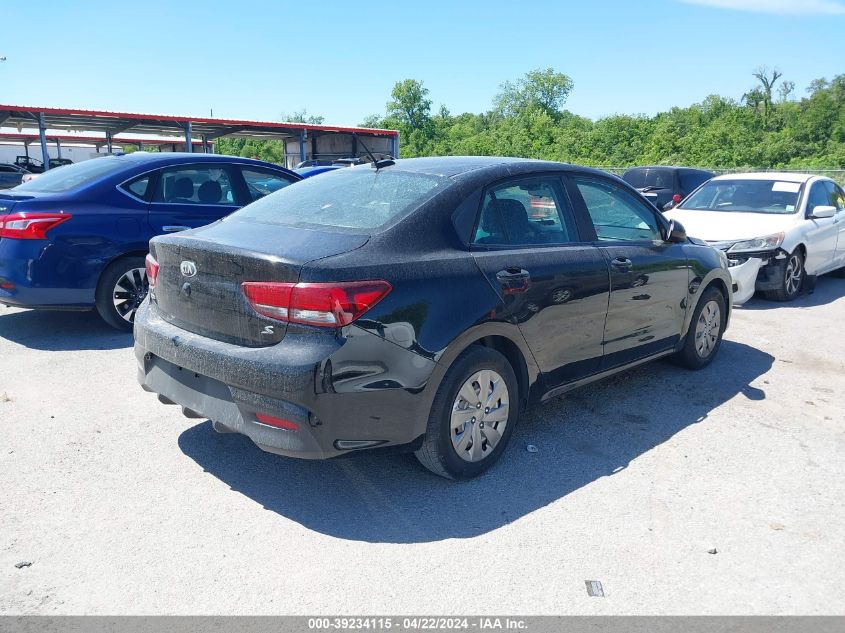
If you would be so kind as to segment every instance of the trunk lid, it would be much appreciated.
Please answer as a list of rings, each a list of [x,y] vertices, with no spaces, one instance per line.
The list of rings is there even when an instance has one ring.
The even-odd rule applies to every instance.
[[[35,197],[31,195],[21,195],[8,192],[0,193],[0,216],[11,214],[16,204],[22,200],[26,200]],[[0,237],[0,241],[4,238]]]
[[[154,293],[156,303],[164,319],[185,330],[221,341],[251,347],[269,346],[280,342],[286,333],[286,324],[257,314],[242,291],[241,284],[246,281],[298,282],[302,267],[308,262],[357,249],[367,242],[368,236],[303,229],[294,227],[229,220],[175,235],[154,238],[151,242],[151,252],[160,266]]]
[[[0,215],[12,214],[14,206],[20,201],[30,199],[34,196],[15,195],[10,193],[0,193]]]

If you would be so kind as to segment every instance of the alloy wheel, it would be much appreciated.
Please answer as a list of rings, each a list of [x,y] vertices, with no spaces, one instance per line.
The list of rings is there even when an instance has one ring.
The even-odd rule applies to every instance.
[[[480,370],[466,380],[459,391],[452,408],[450,423],[450,434],[453,447],[460,458],[469,462],[478,462],[488,456],[498,444],[508,423],[509,411],[509,395],[507,386],[502,376],[492,370]]]
[[[702,309],[696,324],[695,335],[695,348],[700,358],[705,359],[709,357],[713,352],[717,344],[721,327],[721,314],[719,304],[714,300],[709,300]]]
[[[785,272],[785,288],[788,295],[791,296],[797,293],[801,286],[803,273],[803,267],[800,256],[797,253],[790,256]]]
[[[149,286],[145,268],[135,268],[127,271],[118,279],[112,293],[115,310],[122,319],[129,323],[133,323],[137,309],[148,294]]]

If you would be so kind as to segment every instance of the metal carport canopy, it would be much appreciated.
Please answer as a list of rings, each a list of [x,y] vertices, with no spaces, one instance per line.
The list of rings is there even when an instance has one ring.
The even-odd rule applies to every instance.
[[[110,146],[114,135],[131,130],[136,133],[147,133],[165,136],[174,135],[185,139],[187,148],[191,147],[193,138],[198,137],[205,141],[227,136],[247,137],[262,140],[299,138],[302,143],[310,135],[319,136],[331,134],[354,134],[361,137],[390,137],[393,156],[399,157],[399,133],[395,130],[308,124],[302,123],[258,121],[118,112],[11,105],[0,105],[0,126],[33,127],[34,122],[39,129],[46,166],[47,162],[45,141],[47,129],[68,130],[104,133],[106,143]]]

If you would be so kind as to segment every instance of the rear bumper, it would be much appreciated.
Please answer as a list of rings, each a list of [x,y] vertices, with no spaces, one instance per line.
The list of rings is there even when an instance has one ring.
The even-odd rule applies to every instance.
[[[0,239],[0,304],[25,308],[64,309],[91,309],[94,305],[95,288],[80,288],[82,280],[76,277],[75,270],[82,265],[62,260],[58,262],[43,254],[53,246],[45,242],[34,240],[22,240]]]
[[[326,446],[312,430],[313,420],[306,409],[280,399],[264,397],[256,393],[231,387],[217,380],[191,371],[152,355],[147,355],[137,375],[143,389],[160,394],[160,399],[182,405],[187,416],[210,418],[218,432],[236,432],[247,436],[263,450],[296,457],[316,459],[332,457],[340,452],[330,445]],[[256,417],[256,413],[264,413],[291,423],[298,428],[292,429],[279,429],[263,423]]]
[[[0,303],[7,306],[34,309],[80,311],[93,309],[94,305],[92,293],[82,292],[75,290],[47,288],[28,288],[15,285],[15,288],[8,289],[0,287]],[[3,284],[4,277],[0,276],[0,284]]]
[[[263,450],[293,457],[312,459],[330,458],[359,449],[392,446],[413,447],[424,433],[433,395],[429,381],[436,363],[358,327],[345,328],[343,337],[310,333],[297,334],[289,331],[281,343],[269,347],[249,348],[222,342],[185,331],[163,320],[148,299],[138,311],[135,322],[135,352],[138,365],[138,379],[143,388],[189,410],[187,414],[212,419],[217,430],[243,433]],[[256,412],[295,423],[297,430],[278,429],[259,422]]]

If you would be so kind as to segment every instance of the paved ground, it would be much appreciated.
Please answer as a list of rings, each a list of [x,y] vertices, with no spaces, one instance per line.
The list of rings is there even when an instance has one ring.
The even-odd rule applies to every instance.
[[[264,454],[242,437],[213,434],[209,423],[188,420],[137,387],[130,337],[114,333],[89,314],[39,314],[0,307],[0,613],[379,613],[490,614],[845,613],[845,335],[845,280],[822,278],[815,293],[787,306],[758,301],[737,312],[718,361],[704,372],[689,373],[662,361],[582,390],[534,411],[519,426],[502,464],[481,480],[458,485],[429,475],[410,456],[366,457],[326,463],[302,462]],[[606,598],[588,597],[584,580],[602,581]]]

